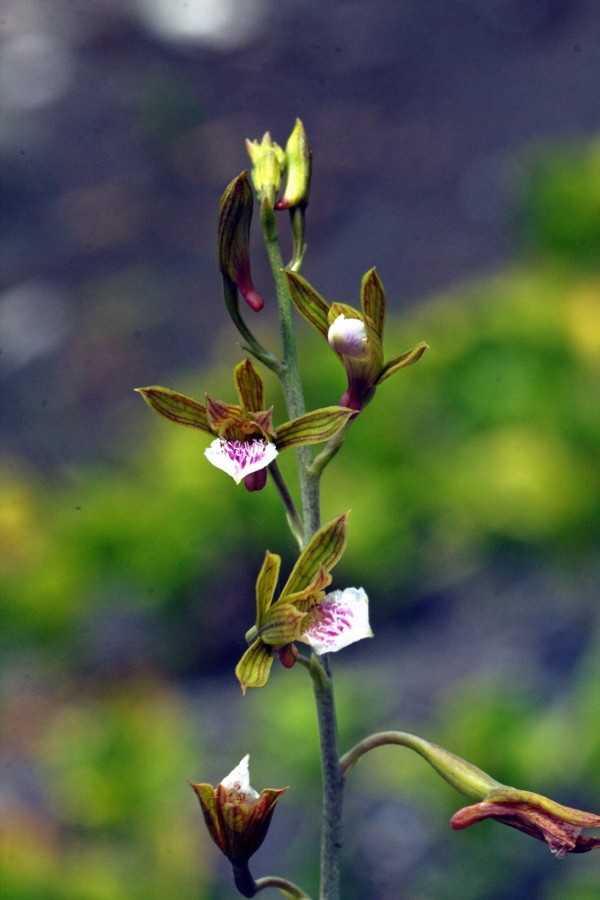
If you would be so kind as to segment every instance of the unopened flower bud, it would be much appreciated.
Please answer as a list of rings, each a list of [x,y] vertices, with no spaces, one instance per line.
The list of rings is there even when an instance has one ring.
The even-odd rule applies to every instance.
[[[282,148],[271,139],[270,133],[266,132],[261,142],[247,140],[246,145],[248,153],[253,164],[251,174],[252,180],[259,199],[267,199],[271,207],[275,205],[275,199],[281,185],[281,178],[286,166],[286,155]]]
[[[218,257],[219,267],[225,279],[235,284],[250,307],[255,311],[259,311],[264,305],[264,301],[253,285],[250,267],[249,248],[250,228],[253,211],[253,198],[251,189],[244,171],[228,185],[222,197],[219,211],[218,230]]]
[[[276,205],[276,209],[282,210],[301,205],[306,206],[308,202],[311,176],[312,155],[303,124],[300,119],[297,119],[293,130],[287,142],[285,152],[287,168],[287,180],[284,194],[282,198]]]

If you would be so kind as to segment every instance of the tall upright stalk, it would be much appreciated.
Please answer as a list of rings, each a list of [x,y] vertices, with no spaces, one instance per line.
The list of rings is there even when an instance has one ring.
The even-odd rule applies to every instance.
[[[340,862],[344,779],[340,765],[334,688],[327,655],[319,659],[313,652],[310,663],[319,729],[323,792],[322,805],[321,870],[320,900],[338,900],[340,889]],[[306,410],[298,360],[292,314],[292,308],[277,231],[274,209],[265,197],[261,204],[261,221],[265,243],[276,290],[284,363],[280,378],[288,414],[291,418],[302,415]],[[320,477],[324,466],[314,468],[312,447],[302,446],[296,450],[298,466],[305,545],[321,526],[320,493]]]

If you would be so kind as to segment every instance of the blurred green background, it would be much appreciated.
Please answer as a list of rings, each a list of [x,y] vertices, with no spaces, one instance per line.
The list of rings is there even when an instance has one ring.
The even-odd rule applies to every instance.
[[[77,121],[118,148],[105,159],[119,170],[125,150],[146,173],[108,189],[67,154],[45,162],[51,116],[43,102],[26,109],[10,96],[9,134],[39,177],[26,205],[18,204],[26,173],[11,168],[6,249],[8,287],[0,302],[6,357],[0,534],[2,729],[0,806],[0,897],[14,900],[222,899],[234,896],[227,865],[210,843],[187,780],[217,783],[249,751],[255,788],[288,786],[252,872],[285,875],[315,893],[317,881],[319,779],[315,716],[305,670],[275,668],[267,688],[241,697],[233,672],[254,614],[253,584],[266,548],[281,554],[288,569],[296,555],[273,490],[251,495],[205,463],[203,435],[159,421],[128,390],[141,383],[161,382],[197,397],[233,398],[232,367],[242,357],[219,304],[213,227],[221,187],[244,166],[242,139],[270,125],[265,109],[233,113],[221,133],[204,84],[204,104],[192,100],[191,74],[220,64],[233,83],[251,69],[253,41],[193,51],[156,30],[150,42],[131,22],[99,2],[87,36],[93,66],[111,58],[110,77],[125,95],[121,123],[134,108],[136,142],[119,138],[70,95],[48,104],[67,130]],[[357,305],[360,274],[378,261],[392,310],[385,330],[387,358],[425,338],[432,348],[417,365],[386,382],[357,421],[324,479],[324,519],[351,507],[348,550],[336,571],[336,585],[362,584],[370,594],[374,637],[334,658],[342,749],[373,730],[401,727],[441,743],[500,779],[590,811],[600,810],[600,141],[591,135],[533,142],[520,132],[502,202],[485,187],[478,209],[503,209],[493,220],[471,216],[472,239],[489,229],[477,264],[455,271],[443,255],[444,236],[423,218],[417,236],[428,249],[409,271],[407,304],[395,237],[384,216],[357,208],[366,244],[353,238],[353,205],[342,189],[364,168],[381,163],[368,153],[349,171],[317,128],[314,227],[304,273],[328,297]],[[590,900],[600,891],[600,855],[571,856],[559,864],[542,844],[492,822],[452,834],[447,821],[464,800],[407,751],[376,750],[351,775],[347,792],[344,897]],[[309,405],[335,403],[344,389],[343,370],[316,334],[297,323]],[[524,34],[547,50],[550,25],[571,45],[574,23],[549,19],[520,33],[495,25],[488,42],[510,52],[515,80]],[[41,300],[13,292],[25,283],[30,237]],[[268,309],[256,325],[263,342],[276,342],[273,317]],[[444,191],[441,182],[423,168],[420,198]],[[490,250],[491,234],[511,234],[511,251]],[[266,378],[278,422],[285,418],[276,384]],[[202,183],[189,176],[199,145],[205,168]],[[277,95],[290,128],[300,109]],[[351,254],[346,268],[328,263],[327,251]],[[70,301],[53,299],[48,285],[68,285]],[[437,250],[443,276],[424,274]],[[174,223],[168,181],[177,178],[172,200],[183,219]],[[438,34],[445,21],[441,10],[426,34]],[[34,199],[47,211],[35,231]],[[337,21],[341,55],[353,58]],[[320,98],[304,99],[318,122]],[[146,180],[156,188],[140,213]],[[246,62],[236,71],[231,55],[239,50]],[[348,6],[368,17],[373,3]],[[369,116],[351,125],[353,142]],[[205,126],[197,145],[185,141]],[[293,479],[290,458],[281,465]]]

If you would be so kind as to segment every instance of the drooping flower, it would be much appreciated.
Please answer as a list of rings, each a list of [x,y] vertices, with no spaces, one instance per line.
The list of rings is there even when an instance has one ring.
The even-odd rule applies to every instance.
[[[225,281],[226,295],[231,287],[237,306],[237,287],[247,303],[255,312],[260,311],[264,305],[264,300],[254,286],[251,273],[249,252],[250,230],[254,200],[245,170],[229,184],[222,195],[219,211],[217,244],[219,268]]]
[[[396,731],[387,731],[373,734],[361,741],[341,758],[340,765],[345,776],[353,768],[364,754],[379,746],[395,745],[411,749],[424,758],[441,777],[461,793],[477,801],[475,804],[461,809],[451,817],[451,827],[456,830],[464,829],[477,822],[490,818],[517,829],[547,844],[551,852],[559,859],[570,853],[584,853],[600,846],[600,837],[582,837],[581,831],[588,828],[600,828],[600,816],[564,806],[542,795],[503,785],[474,765],[442,747],[413,734]]]
[[[429,346],[423,341],[409,350],[385,363],[382,348],[386,309],[386,299],[384,289],[375,269],[370,269],[363,278],[361,285],[361,311],[342,303],[328,304],[307,281],[295,272],[285,270],[291,297],[299,313],[322,334],[343,364],[347,374],[348,386],[340,400],[340,405],[359,411],[373,398],[376,387],[392,375],[418,361]]]
[[[469,762],[432,743],[416,737],[410,745],[425,758],[445,780],[466,796],[479,801],[456,812],[451,819],[451,828],[461,830],[487,818],[491,818],[545,842],[556,858],[562,858],[568,853],[583,853],[600,846],[600,837],[581,837],[581,830],[588,828],[600,828],[600,816],[564,806],[545,796],[503,785]]]
[[[266,836],[276,804],[280,796],[288,788],[278,789],[263,789],[260,794],[251,787],[249,777],[249,758],[248,754],[216,788],[208,784],[190,784],[199,800],[209,833],[214,842],[234,866],[244,864],[260,847]]]
[[[273,603],[281,562],[280,557],[267,551],[256,585],[256,622],[246,635],[249,647],[236,667],[236,673],[244,694],[248,687],[263,687],[268,679],[274,656],[278,655],[285,668],[293,666],[297,657],[294,641],[308,643],[318,655],[339,650],[360,639],[372,636],[368,618],[368,599],[363,589],[352,588],[325,594],[325,590],[332,580],[330,572],[341,556],[345,546],[347,513],[330,522],[318,531],[303,550],[277,600]]]
[[[250,360],[246,359],[234,368],[234,380],[239,402],[235,404],[218,401],[206,395],[206,405],[201,404],[191,398],[163,387],[153,386],[137,389],[149,406],[162,416],[178,424],[194,427],[216,438],[205,452],[206,457],[213,465],[229,474],[238,483],[243,480],[248,490],[259,490],[265,486],[267,469],[282,449],[293,446],[318,443],[328,440],[340,430],[352,413],[343,407],[329,407],[310,412],[287,422],[276,428],[272,421],[272,408],[264,409],[264,386],[260,375]]]
[[[546,843],[550,850],[558,859],[562,859],[569,853],[582,853],[600,847],[600,837],[585,837],[580,834],[584,828],[600,828],[600,816],[563,806],[546,797],[534,793],[501,786],[491,791],[485,800],[474,805],[463,808],[452,816],[451,825],[453,829],[460,830],[485,819],[490,818],[519,830]]]

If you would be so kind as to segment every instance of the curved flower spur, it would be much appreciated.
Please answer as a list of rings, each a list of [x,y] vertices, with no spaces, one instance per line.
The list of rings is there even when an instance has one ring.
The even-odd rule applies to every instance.
[[[235,367],[233,375],[239,402],[235,404],[215,400],[206,394],[206,406],[185,395],[160,386],[152,386],[136,389],[152,409],[163,417],[178,424],[196,428],[212,436],[217,435],[205,452],[205,456],[213,465],[229,474],[237,484],[243,480],[248,491],[259,490],[265,486],[268,467],[282,449],[295,446],[314,444],[326,441],[339,432],[353,412],[343,407],[333,406],[311,411],[274,428],[272,420],[274,410],[264,408],[264,383],[249,357]]]

